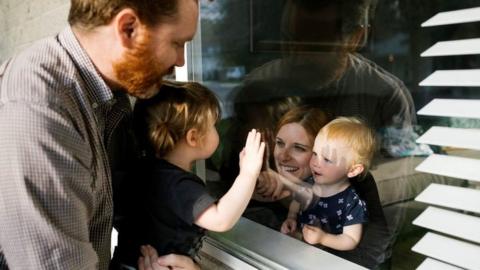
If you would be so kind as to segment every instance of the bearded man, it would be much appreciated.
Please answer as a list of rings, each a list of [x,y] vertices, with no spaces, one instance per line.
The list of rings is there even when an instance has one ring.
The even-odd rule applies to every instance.
[[[56,36],[38,42],[28,49],[12,57],[0,67],[0,229],[0,269],[108,269],[110,260],[110,240],[113,213],[112,196],[112,180],[108,149],[112,148],[112,134],[118,125],[131,111],[127,94],[140,98],[152,97],[158,91],[163,76],[172,72],[174,66],[184,65],[184,44],[193,38],[196,29],[198,16],[198,0],[72,0],[68,27]],[[165,266],[192,268],[197,267],[186,257],[174,255],[164,258]],[[161,269],[154,252],[149,250],[138,267]]]

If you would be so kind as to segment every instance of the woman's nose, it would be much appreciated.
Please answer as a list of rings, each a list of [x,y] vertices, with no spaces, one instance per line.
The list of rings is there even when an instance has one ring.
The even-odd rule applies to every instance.
[[[289,160],[291,157],[290,152],[288,148],[284,148],[286,149],[281,150],[280,154],[280,158],[285,161],[285,160]]]

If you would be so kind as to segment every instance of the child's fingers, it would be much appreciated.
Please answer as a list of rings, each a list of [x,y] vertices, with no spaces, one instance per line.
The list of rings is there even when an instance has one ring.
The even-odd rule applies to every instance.
[[[257,148],[259,144],[260,146],[261,138],[262,137],[260,132],[256,132],[255,130],[255,139],[254,137],[255,141],[254,139],[255,144],[254,144]]]
[[[248,133],[247,138],[245,145],[246,147],[250,146],[255,139],[256,131],[257,130],[253,129]]]
[[[141,246],[141,252],[143,260],[142,259],[143,267],[147,269],[148,269],[151,264],[151,262],[150,257],[148,253],[148,248],[147,250],[146,246]]]
[[[156,262],[158,258],[158,254],[156,250],[152,246],[148,245],[147,246],[147,250],[148,248],[149,255],[151,258],[152,262]]]
[[[311,232],[311,229],[308,225],[304,225],[302,229],[302,233],[305,234],[309,234],[307,233]]]
[[[138,269],[141,270],[145,270],[145,261],[144,257],[140,257],[138,260]]]
[[[260,145],[260,147],[258,149],[258,154],[261,155],[261,159],[263,159],[263,155],[265,155],[266,142],[265,144],[265,142],[261,142]]]

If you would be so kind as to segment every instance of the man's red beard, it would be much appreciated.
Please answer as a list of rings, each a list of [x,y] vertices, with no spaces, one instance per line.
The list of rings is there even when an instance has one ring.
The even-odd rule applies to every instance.
[[[125,89],[127,93],[138,98],[149,98],[157,93],[162,83],[162,77],[173,72],[174,68],[173,66],[167,67],[155,59],[155,55],[150,47],[150,36],[148,32],[144,32],[137,46],[130,51],[125,52],[121,60],[118,61],[113,64],[113,69],[118,83]]]

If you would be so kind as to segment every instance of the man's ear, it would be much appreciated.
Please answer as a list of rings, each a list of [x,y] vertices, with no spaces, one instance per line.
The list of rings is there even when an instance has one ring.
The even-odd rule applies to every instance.
[[[354,164],[350,169],[347,175],[348,178],[352,178],[357,176],[361,174],[364,170],[364,165],[360,164]]]
[[[130,49],[134,47],[135,41],[137,39],[140,37],[140,32],[144,26],[141,23],[137,14],[133,9],[129,8],[124,8],[115,16],[113,20],[115,32],[116,35],[121,42],[122,46]]]
[[[196,147],[199,143],[200,138],[199,133],[199,131],[195,128],[191,128],[193,129],[188,130],[186,136],[186,141],[187,145],[191,146],[192,147]]]

